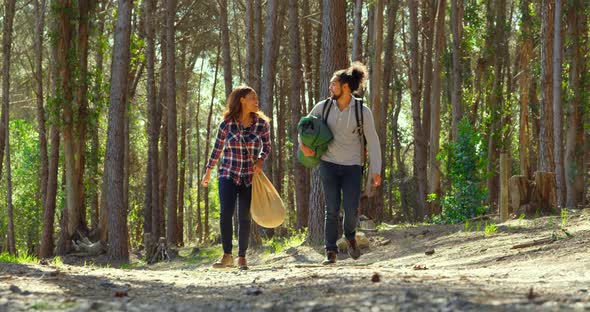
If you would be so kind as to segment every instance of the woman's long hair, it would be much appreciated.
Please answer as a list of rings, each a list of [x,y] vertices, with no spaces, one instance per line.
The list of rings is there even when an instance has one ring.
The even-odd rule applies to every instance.
[[[255,93],[254,89],[248,86],[239,86],[232,90],[232,91],[228,97],[227,102],[226,109],[223,115],[223,119],[226,120],[231,119],[235,120],[239,120],[240,116],[242,112],[241,98],[245,97],[251,93]],[[271,119],[263,113],[264,112],[260,111],[254,113],[259,117],[267,121]]]

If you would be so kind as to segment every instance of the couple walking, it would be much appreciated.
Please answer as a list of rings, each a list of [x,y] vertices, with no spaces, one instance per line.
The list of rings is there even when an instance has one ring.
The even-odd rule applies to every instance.
[[[309,114],[325,120],[334,137],[327,150],[322,156],[319,169],[325,196],[325,242],[326,258],[322,264],[332,264],[336,262],[337,251],[338,216],[341,203],[344,209],[343,231],[349,245],[348,252],[352,259],[358,259],[361,254],[355,238],[361,189],[362,168],[365,144],[369,154],[372,184],[375,188],[381,184],[381,156],[380,147],[371,111],[355,95],[363,86],[368,74],[365,66],[360,63],[353,63],[351,67],[336,71],[329,82],[330,98],[319,102]],[[201,183],[208,188],[211,172],[221,158],[218,168],[220,211],[220,231],[224,255],[213,266],[219,268],[233,266],[234,262],[232,254],[232,220],[237,200],[238,204],[238,269],[247,269],[246,252],[248,245],[251,220],[250,213],[251,188],[253,175],[261,171],[270,151],[270,131],[269,118],[260,111],[256,91],[249,87],[244,86],[235,88],[228,98],[226,110],[218,127],[217,137]],[[306,156],[313,156],[315,151],[300,142],[299,147]]]

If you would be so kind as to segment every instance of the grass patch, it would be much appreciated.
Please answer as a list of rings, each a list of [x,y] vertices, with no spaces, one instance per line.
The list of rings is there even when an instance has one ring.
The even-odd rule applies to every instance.
[[[27,255],[22,256],[15,256],[11,255],[6,252],[0,254],[0,262],[8,263],[29,264],[33,264],[38,263],[38,259],[36,257]]]
[[[191,256],[187,257],[187,263],[192,264],[196,264],[209,263],[213,262],[219,258],[223,255],[223,251],[220,245],[216,245],[218,246],[214,246],[199,248],[199,253],[196,255],[191,257]]]
[[[294,230],[289,237],[274,237],[267,240],[263,240],[263,244],[266,248],[265,249],[265,254],[267,255],[277,253],[279,253],[284,250],[292,247],[296,247],[301,245],[304,243],[307,236],[307,231],[305,230],[298,233]]]

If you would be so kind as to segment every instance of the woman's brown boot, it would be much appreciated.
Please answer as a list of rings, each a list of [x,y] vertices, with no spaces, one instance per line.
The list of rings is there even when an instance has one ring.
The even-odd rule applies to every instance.
[[[248,270],[247,262],[245,257],[238,257],[238,268],[241,270]]]
[[[214,269],[215,268],[220,268],[233,267],[233,256],[230,254],[224,254],[220,259],[212,265]]]

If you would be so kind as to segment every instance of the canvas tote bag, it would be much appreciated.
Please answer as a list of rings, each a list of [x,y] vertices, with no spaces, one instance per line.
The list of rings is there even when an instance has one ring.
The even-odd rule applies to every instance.
[[[271,182],[262,171],[259,173],[253,175],[252,182],[251,215],[253,220],[262,227],[269,228],[276,228],[284,222],[285,216],[285,208],[282,200]]]

